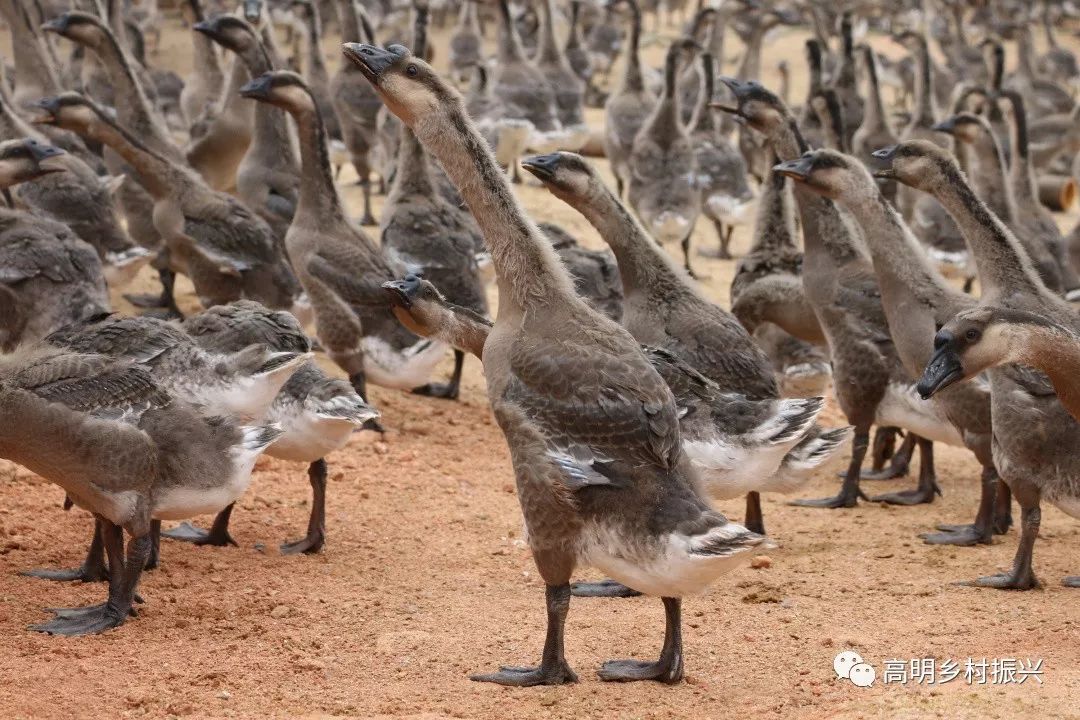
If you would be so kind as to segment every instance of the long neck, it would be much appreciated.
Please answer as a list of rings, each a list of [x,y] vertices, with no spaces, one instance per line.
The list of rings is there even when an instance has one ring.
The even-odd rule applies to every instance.
[[[697,132],[711,132],[716,128],[710,104],[714,93],[714,63],[711,53],[703,53],[702,58],[701,90],[690,126]]]
[[[853,37],[850,18],[845,17],[842,23],[842,53],[835,77],[834,86],[839,87],[853,87],[855,83],[855,67]]]
[[[608,188],[599,181],[595,179],[591,184],[588,192],[566,200],[585,217],[612,249],[618,265],[625,295],[628,299],[636,294],[665,297],[673,290],[687,285],[680,270],[671,256],[660,247],[658,243],[645,232],[639,222]]]
[[[426,115],[416,121],[413,129],[419,139],[437,159],[457,188],[480,226],[498,278],[499,286],[499,314],[518,312],[553,301],[564,304],[577,302],[572,282],[550,244],[525,214],[486,142],[468,118],[459,98],[453,97],[444,113]]]
[[[942,169],[942,174],[933,187],[933,194],[955,220],[974,256],[984,298],[1019,292],[1036,295],[1047,292],[1035,272],[1029,259],[1017,240],[998,216],[993,213],[975,192],[958,169],[950,164]]]
[[[875,54],[873,50],[868,47],[864,51],[865,55],[868,86],[868,101],[865,105],[864,123],[870,128],[890,130],[887,113],[885,109],[880,87]]]
[[[296,217],[339,219],[344,217],[343,207],[333,179],[325,127],[319,110],[312,98],[309,107],[289,109],[296,122],[300,149],[301,179]]]
[[[916,103],[911,122],[912,127],[930,128],[935,122],[933,79],[928,45],[924,37],[920,37],[917,42],[916,61]]]
[[[18,114],[11,103],[6,83],[6,72],[0,67],[0,119],[0,137],[7,139],[21,137],[29,137],[42,142],[46,137]]]
[[[286,115],[275,107],[266,103],[256,102],[254,109],[254,119],[253,142],[250,151],[263,154],[272,154],[282,156],[281,164],[291,164],[295,167],[296,161],[292,135]],[[256,35],[251,43],[239,56],[247,70],[249,77],[255,78],[274,69],[270,55],[260,39]]]
[[[760,255],[770,255],[797,250],[796,235],[796,227],[790,182],[782,174],[776,173],[770,167],[763,183],[755,220],[751,254]],[[769,165],[776,165],[780,160],[774,156],[774,161]]]
[[[640,92],[645,89],[640,52],[640,40],[642,29],[642,21],[640,9],[635,0],[630,1],[631,15],[630,33],[622,86],[623,91]]]
[[[311,3],[308,19],[307,52],[308,72],[309,78],[326,75],[325,61],[323,56],[321,43],[322,37],[321,17],[320,17],[317,3]]]
[[[1009,168],[1010,184],[1017,202],[1037,203],[1037,193],[1034,169],[1030,156],[1026,111],[1022,101],[1017,96],[1012,104],[1013,115],[1010,125],[1012,156],[1012,161]]]
[[[499,0],[500,20],[498,40],[498,55],[500,63],[517,62],[525,61],[525,55],[518,32],[510,11],[508,0]]]
[[[542,27],[540,31],[538,61],[549,64],[562,64],[563,56],[556,39],[554,24],[554,15],[553,0],[541,0]]]
[[[1030,33],[1026,28],[1019,32],[1017,40],[1017,70],[1019,75],[1030,80],[1036,77],[1034,57],[1034,49],[1032,45]]]
[[[1007,170],[1001,147],[993,133],[985,131],[979,134],[972,146],[973,155],[977,166],[973,182],[978,194],[986,200],[991,210],[1007,223],[1012,223],[1016,216],[1015,198],[1007,176]]]
[[[17,81],[15,96],[19,104],[28,103],[48,95],[55,95],[62,89],[55,71],[55,65],[48,61],[43,42],[29,13],[29,8],[15,0],[0,0],[0,9],[11,31],[12,41],[12,53]]]
[[[771,26],[762,21],[757,24],[751,32],[744,50],[744,55],[737,74],[738,79],[745,80],[758,79],[761,74],[761,58],[764,35]]]
[[[224,75],[215,44],[211,39],[202,33],[192,32],[194,76],[201,78],[201,81],[212,87],[221,87],[224,82]]]
[[[93,141],[106,145],[123,158],[137,173],[140,183],[155,200],[162,200],[168,198],[178,190],[177,184],[184,181],[183,173],[178,173],[170,161],[148,146],[142,144],[117,126],[98,117],[84,127],[79,129],[79,133]]]
[[[403,126],[398,154],[397,170],[391,195],[391,199],[403,194],[427,196],[434,196],[435,191],[425,150],[412,131]]]
[[[471,354],[483,360],[483,350],[492,326],[487,319],[469,310],[444,302],[425,300],[414,305],[411,311],[395,307],[394,312],[406,327],[421,336],[435,338]]]

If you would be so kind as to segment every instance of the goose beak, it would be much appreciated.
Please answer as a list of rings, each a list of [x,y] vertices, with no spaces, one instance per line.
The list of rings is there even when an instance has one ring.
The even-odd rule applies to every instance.
[[[244,0],[243,7],[243,12],[245,20],[253,25],[259,22],[262,10],[262,0]]]
[[[874,177],[880,179],[896,179],[896,175],[895,171],[891,166],[898,145],[893,145],[876,150],[871,153],[872,157],[881,163],[882,167],[877,168],[872,171]]]
[[[773,167],[774,171],[797,181],[805,181],[809,176],[813,167],[813,162],[812,158],[804,156],[796,159],[779,163]]]
[[[214,19],[209,20],[205,20],[195,23],[192,27],[193,30],[214,39],[218,38],[217,25]]]
[[[66,32],[70,24],[70,16],[67,12],[46,22],[40,26],[42,31],[51,32],[62,35]]]
[[[738,80],[734,78],[726,76],[722,76],[717,79],[732,92],[736,100],[736,106],[731,106],[718,102],[711,102],[708,107],[733,115],[738,116],[740,111],[739,105],[741,101],[741,97],[740,90],[745,95],[745,85]]]
[[[953,134],[956,128],[956,121],[955,117],[951,117],[936,124],[931,127],[932,130],[949,134]]]
[[[242,86],[239,90],[239,94],[243,97],[258,100],[265,100],[270,96],[272,88],[272,80],[271,75],[269,72],[251,80]]]
[[[56,98],[45,98],[38,101],[34,106],[39,110],[31,119],[31,123],[40,125],[49,124],[55,124],[57,120],[58,103]]]
[[[384,283],[380,286],[389,294],[391,301],[391,305],[408,309],[412,307],[412,302],[415,295],[421,286],[421,278],[416,275],[408,275],[403,280],[389,281]]]
[[[553,154],[540,155],[524,158],[521,162],[522,167],[543,182],[554,181],[559,162],[559,153],[551,153]]]
[[[346,57],[359,67],[361,71],[372,84],[377,84],[382,73],[407,52],[402,46],[394,45],[386,49],[362,43],[344,43],[343,52]],[[402,52],[394,52],[399,48]]]
[[[962,364],[952,345],[952,334],[945,332],[939,332],[935,342],[938,346],[928,363],[916,387],[918,393],[925,401],[941,390],[957,382],[963,378],[964,372]]]

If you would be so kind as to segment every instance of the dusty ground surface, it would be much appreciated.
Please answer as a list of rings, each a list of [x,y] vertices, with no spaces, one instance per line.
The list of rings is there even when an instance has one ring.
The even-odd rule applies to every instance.
[[[210,549],[165,542],[161,569],[144,575],[139,618],[102,636],[66,640],[32,633],[25,626],[47,618],[40,608],[98,603],[105,587],[51,584],[17,575],[28,567],[76,565],[82,557],[90,525],[84,511],[61,512],[62,492],[24,470],[0,462],[0,715],[7,717],[499,717],[713,718],[726,716],[824,718],[951,718],[1080,717],[1080,592],[1059,586],[1061,576],[1080,573],[1080,525],[1047,506],[1035,561],[1046,588],[1024,594],[956,587],[949,583],[1006,568],[1014,552],[1016,532],[975,549],[929,547],[915,537],[939,522],[968,522],[974,514],[979,468],[963,450],[938,448],[938,469],[946,497],[929,506],[902,508],[866,504],[846,512],[787,507],[778,497],[765,499],[766,526],[779,545],[768,568],[738,570],[718,583],[710,595],[685,601],[686,682],[678,686],[602,684],[594,672],[605,658],[655,656],[662,640],[663,616],[657,599],[574,600],[567,629],[567,656],[582,680],[575,686],[518,690],[469,682],[467,674],[537,661],[544,631],[543,590],[525,546],[505,444],[490,415],[478,362],[468,360],[461,403],[434,401],[373,388],[389,432],[383,442],[361,435],[330,460],[327,547],[319,556],[282,557],[276,544],[299,536],[306,524],[309,496],[304,466],[268,459],[259,462],[253,487],[240,503],[231,526],[240,548]],[[882,684],[885,659],[956,661],[1002,658],[1043,659],[1043,683],[971,685],[961,676],[945,685]],[[581,217],[537,188],[523,187],[520,194],[534,217],[561,222],[592,245],[598,242]],[[834,677],[833,656],[852,648],[877,669],[878,682],[866,690]],[[733,264],[700,259],[710,294],[725,303]],[[170,22],[160,60],[181,69],[187,65],[185,33]],[[798,58],[801,36],[789,34],[770,45],[766,65]],[[841,457],[805,490],[805,497],[833,493]],[[714,244],[711,229],[701,225],[697,241]],[[721,508],[741,519],[741,501]],[[350,186],[344,191],[355,209],[360,193]],[[795,94],[805,81],[796,60]],[[748,235],[740,230],[736,250],[745,249]],[[833,409],[824,424],[843,424]]]

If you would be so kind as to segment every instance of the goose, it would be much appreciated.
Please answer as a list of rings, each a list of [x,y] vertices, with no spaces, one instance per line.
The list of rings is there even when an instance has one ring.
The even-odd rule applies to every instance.
[[[590,58],[594,73],[603,74],[605,83],[609,78],[615,61],[623,49],[624,35],[617,23],[616,9],[620,4],[620,0],[606,0],[602,4],[603,18],[593,23],[586,33],[586,51]],[[636,19],[639,25],[639,37],[640,35],[640,7],[639,5]],[[626,62],[633,62],[633,57],[628,54]],[[631,7],[628,0],[621,0],[621,3]]]
[[[274,425],[245,425],[228,417],[205,418],[194,408],[160,390],[145,369],[130,361],[30,346],[0,358],[0,414],[15,421],[5,422],[0,430],[0,457],[13,461],[63,488],[74,503],[96,515],[102,546],[109,559],[110,579],[107,602],[89,607],[52,610],[56,618],[30,628],[43,633],[73,636],[99,633],[122,625],[133,612],[136,587],[152,550],[151,528],[155,520],[180,518],[216,510],[236,500],[247,488],[257,456],[281,433]],[[123,531],[131,536],[125,550]]]
[[[377,96],[355,66],[347,62],[342,64],[331,80],[330,91],[341,126],[342,135],[363,192],[364,206],[360,224],[366,226],[375,225],[376,221],[371,211],[371,176],[373,171],[372,152],[374,140],[377,135],[377,116],[382,105]],[[375,42],[375,33],[364,7],[355,0],[336,0],[343,42]]]
[[[950,117],[934,126],[937,131],[953,136],[958,143],[969,149],[969,156],[973,166],[968,171],[978,194],[996,214],[1012,228],[1019,230],[1019,216],[1013,184],[1006,177],[1007,169],[1001,145],[988,118],[965,112]],[[1062,277],[1058,263],[1042,238],[1026,235],[1018,236],[1046,286],[1056,292],[1062,291]]]
[[[701,591],[753,551],[770,545],[767,539],[727,520],[704,501],[683,456],[674,398],[630,334],[579,299],[552,248],[521,209],[506,178],[465,113],[461,96],[422,61],[397,44],[385,49],[347,43],[343,52],[361,68],[384,101],[439,161],[462,194],[481,227],[499,279],[499,314],[483,350],[491,406],[509,445],[533,558],[545,583],[548,629],[541,664],[534,668],[505,667],[494,673],[473,676],[473,680],[520,686],[574,682],[578,678],[565,659],[563,637],[571,590],[569,580],[576,564],[594,565],[632,589],[663,598],[666,620],[665,641],[658,661],[616,660],[604,664],[598,676],[607,681],[655,680],[672,683],[682,680],[681,597]]]
[[[746,164],[739,152],[721,132],[714,119],[710,105],[714,88],[713,58],[709,52],[701,54],[702,65],[700,98],[689,127],[690,137],[696,159],[697,182],[702,194],[702,211],[713,223],[719,239],[718,258],[731,259],[730,242],[735,226],[745,224],[754,195],[749,186]]]
[[[463,0],[456,24],[450,36],[449,45],[449,66],[452,77],[459,82],[468,77],[474,67],[484,63],[483,44],[483,34],[480,26],[477,0]]]
[[[417,338],[396,322],[380,284],[401,274],[402,267],[345,216],[345,209],[331,175],[326,136],[318,110],[302,79],[293,73],[275,72],[255,78],[241,90],[246,97],[276,106],[292,116],[298,128],[303,178],[296,214],[284,242],[301,282],[311,300],[319,340],[332,360],[347,374],[355,390],[367,400],[367,380],[386,387],[410,390],[427,384],[433,370],[449,348],[441,342]]]
[[[879,148],[896,144],[897,137],[890,124],[882,96],[878,75],[876,54],[870,46],[864,44],[857,47],[860,64],[866,87],[863,120],[854,132],[851,143],[852,154],[859,158],[867,165],[873,162],[872,152]],[[897,187],[893,184],[886,186],[886,198],[895,203]]]
[[[110,287],[122,288],[129,284],[135,276],[153,257],[150,251],[133,243],[122,223],[113,200],[123,178],[102,178],[78,156],[70,153],[60,153],[49,163],[54,167],[62,167],[63,172],[47,173],[30,182],[20,184],[13,194],[19,202],[37,213],[67,225],[84,241],[94,247],[102,261],[106,280]],[[0,138],[27,138],[43,146],[49,145],[45,135],[21,117],[9,103],[4,93],[0,91]]]
[[[269,226],[255,213],[231,196],[209,188],[193,170],[152,149],[116,123],[96,104],[74,92],[42,100],[36,122],[56,124],[106,144],[132,167],[154,200],[153,218],[156,229],[166,239],[171,263],[190,277],[204,306],[223,304],[242,297],[256,299],[273,308],[300,310],[303,302],[299,285]]]
[[[679,243],[682,247],[685,269],[693,276],[690,260],[690,239],[701,210],[701,193],[695,184],[697,173],[696,158],[691,138],[680,122],[676,89],[676,74],[680,57],[696,46],[691,39],[673,41],[667,52],[665,64],[665,80],[663,94],[635,137],[628,162],[629,176],[627,199],[654,238],[662,243]]]
[[[138,81],[130,58],[110,28],[99,18],[89,13],[69,12],[46,23],[43,28],[74,42],[90,51],[98,58],[109,75],[110,82],[127,99],[117,107],[117,121],[134,133],[149,147],[178,162],[182,161],[180,149],[173,143],[163,120],[153,109],[143,87]],[[138,307],[160,307],[179,315],[173,292],[175,278],[163,239],[152,218],[154,202],[131,167],[110,150],[105,162],[111,171],[124,174],[128,179],[119,187],[118,198],[126,219],[128,231],[137,243],[158,253],[155,264],[162,287],[160,297],[131,295],[126,298]]]
[[[860,489],[861,469],[869,444],[870,426],[911,428],[915,421],[922,422],[924,409],[913,402],[913,378],[903,367],[889,332],[872,262],[850,219],[844,216],[831,201],[797,186],[794,193],[804,233],[803,288],[828,342],[833,365],[834,386],[838,401],[854,431],[851,459],[838,494],[830,498],[793,501],[800,506],[832,508],[854,507],[864,495]],[[765,135],[779,161],[796,159],[809,149],[793,114],[777,96],[757,82],[720,78],[735,98],[735,105],[716,104],[719,109],[741,117],[747,126]],[[828,105],[824,114],[830,125],[830,135],[842,137],[839,105],[832,91],[823,92],[820,99]],[[919,443],[922,462],[932,467],[932,442]],[[879,496],[884,502],[908,500],[890,495]],[[923,489],[931,487],[930,478],[923,476]],[[922,495],[931,501],[932,490]]]
[[[287,117],[272,107],[256,103],[252,141],[236,171],[236,188],[239,199],[249,208],[256,211],[271,228],[278,239],[283,238],[294,215],[300,185],[299,149]],[[220,15],[193,26],[194,30],[235,54],[247,69],[248,75],[253,78],[273,69],[271,57],[257,30],[241,18],[229,15]]]
[[[1021,507],[1021,526],[1017,552],[1010,572],[976,579],[967,584],[983,587],[1025,590],[1039,585],[1031,563],[1039,529],[1041,499],[1047,500],[1074,517],[1080,518],[1080,497],[1075,480],[1079,472],[1074,451],[1080,438],[1080,426],[1058,399],[1047,376],[1029,366],[1010,364],[986,370],[991,388],[994,463]],[[951,156],[939,148],[919,141],[881,150],[880,157],[888,166],[884,171],[898,181],[934,194],[954,217],[970,245],[977,264],[982,292],[979,305],[1026,311],[1065,321],[1068,328],[1076,328],[1075,312],[1065,300],[1048,290],[1038,277],[1017,238],[976,194]],[[935,336],[934,354],[920,383],[920,390],[927,395],[956,371],[949,336]],[[970,337],[966,328],[962,337],[970,341],[979,340],[979,329],[970,327],[975,337]],[[1066,578],[1066,585],[1080,588],[1080,578]]]
[[[49,219],[0,206],[0,351],[8,352],[23,344],[30,345],[54,330],[85,316],[109,311],[109,301],[100,260],[94,248],[77,237],[67,226]],[[61,161],[63,151],[29,137],[0,142],[0,186],[5,194],[15,185],[66,170]]]
[[[889,331],[903,364],[914,377],[919,375],[932,354],[932,330],[960,311],[976,305],[976,299],[952,288],[934,268],[900,215],[890,208],[868,170],[857,159],[834,151],[819,150],[778,165],[775,170],[792,178],[797,184],[832,200],[852,214],[862,228],[878,279]],[[986,383],[972,383],[940,396],[930,409],[938,415],[938,423],[917,427],[920,437],[969,449],[982,466],[981,497],[976,521],[970,526],[958,526],[938,534],[924,535],[925,541],[937,544],[990,544],[994,533],[1007,531],[1007,495],[1003,495],[1001,517],[995,522],[994,513],[998,479],[991,452],[991,391]],[[935,484],[920,482],[922,492],[937,492]]]
[[[362,399],[346,381],[330,377],[310,359],[304,361],[277,393],[265,416],[268,422],[279,424],[283,434],[265,450],[270,457],[308,463],[308,476],[312,489],[312,502],[307,532],[304,538],[280,545],[282,554],[317,553],[324,547],[326,530],[325,502],[328,467],[326,457],[346,445],[354,432],[379,417],[378,411]],[[252,301],[241,300],[226,306],[217,306],[185,319],[182,328],[204,350],[221,353],[235,353],[256,345],[281,353],[310,353],[311,343],[296,319],[288,313],[270,310]],[[184,524],[163,534],[170,538],[188,541],[200,545],[235,545],[227,530],[233,506],[229,505],[217,515],[209,532]]]
[[[1058,83],[1044,78],[1035,67],[1036,63],[1030,27],[1022,22],[1015,29],[1017,44],[1017,70],[1007,79],[1005,86],[1020,93],[1031,110],[1040,114],[1051,114],[1069,112],[1075,103],[1073,93]]]
[[[845,146],[851,147],[854,134],[863,123],[865,102],[859,92],[858,87],[851,12],[844,12],[841,17],[840,32],[842,44],[837,66],[834,70],[831,85],[837,94],[843,116],[845,131]]]
[[[1055,30],[1055,24],[1051,17],[1051,9],[1054,4],[1049,0],[1044,0],[1041,21],[1042,28],[1044,32],[1047,48],[1046,52],[1037,58],[1037,69],[1052,80],[1076,86],[1080,80],[1080,66],[1075,53],[1059,44]]]
[[[680,65],[676,81],[676,89],[679,99],[679,116],[681,124],[689,126],[697,109],[702,80],[700,64],[691,60]],[[695,13],[692,20],[686,26],[684,36],[697,44],[702,55],[710,49],[702,43],[703,37],[716,23],[717,8],[701,6]]]
[[[572,69],[585,85],[585,93],[587,100],[594,91],[591,86],[594,71],[592,58],[586,47],[581,28],[582,24],[581,12],[582,4],[581,0],[571,0],[569,4],[570,10],[569,28],[563,50],[566,59]]]
[[[617,257],[624,291],[623,324],[639,343],[672,352],[726,392],[742,394],[753,400],[774,400],[779,392],[769,359],[734,317],[705,298],[702,293],[642,229],[583,158],[570,152],[527,158],[525,165],[551,192],[583,214],[609,244]],[[753,487],[760,482],[770,491],[791,492],[809,480],[809,470],[823,462],[846,440],[847,430],[821,432],[815,425],[786,447],[774,447],[754,458],[754,463],[743,462],[733,468],[726,463],[727,456],[711,445],[694,446],[687,456],[699,468],[706,487],[718,497],[731,497],[728,487],[746,485],[755,493],[747,497],[747,526],[756,533],[764,530],[759,497]]]
[[[585,84],[571,66],[556,38],[554,0],[540,0],[541,17],[543,21],[540,33],[538,51],[534,61],[536,68],[546,77],[554,99],[555,113],[562,130],[558,140],[558,148],[577,151],[589,139],[589,130],[584,117]]]
[[[735,76],[741,79],[748,80],[760,77],[762,69],[762,54],[766,36],[779,26],[794,24],[795,18],[791,13],[779,8],[775,9],[763,8],[747,14],[748,19],[752,24],[749,29],[749,34],[744,38],[745,48]],[[738,144],[751,174],[760,182],[767,173],[771,157],[760,143],[761,137],[739,125],[738,130]],[[815,58],[814,51],[816,41],[807,41],[808,60],[813,74],[815,65],[820,66],[820,55]],[[817,86],[812,80],[811,86],[815,90]],[[818,52],[822,46],[817,45]]]
[[[192,36],[192,70],[185,82],[180,98],[180,110],[190,133],[194,134],[201,132],[195,127],[202,124],[203,132],[211,114],[220,111],[220,106],[225,86],[225,75],[220,58],[213,42],[202,33],[194,32]],[[187,0],[183,5],[185,22],[192,26],[206,20],[201,0]]]
[[[615,176],[618,194],[621,199],[631,179],[630,160],[635,138],[645,123],[657,101],[644,82],[640,52],[640,39],[642,27],[641,13],[637,0],[616,0],[625,4],[630,10],[629,39],[622,79],[617,90],[610,95],[604,105],[605,119],[605,133],[604,137],[605,155],[611,164],[612,171]]]
[[[1032,118],[1029,124],[1029,139],[1031,160],[1039,174],[1050,172],[1056,167],[1060,167],[1058,161],[1068,162],[1068,158],[1073,157],[1080,153],[1080,102],[1068,113]]]
[[[537,226],[549,240],[573,279],[576,293],[590,304],[593,308],[617,322],[622,321],[624,299],[621,280],[615,257],[610,250],[591,250],[579,245],[576,239],[560,227],[552,223],[542,222]]]
[[[306,33],[306,58],[304,64],[304,77],[316,100],[327,128],[328,136],[338,142],[343,138],[340,124],[330,90],[330,76],[326,64],[322,47],[323,25],[318,3],[313,0],[292,0],[292,8],[299,9]],[[257,75],[253,71],[252,78]]]

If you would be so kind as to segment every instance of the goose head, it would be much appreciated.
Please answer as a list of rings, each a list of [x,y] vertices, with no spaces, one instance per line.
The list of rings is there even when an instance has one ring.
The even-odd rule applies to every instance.
[[[934,352],[917,384],[917,391],[925,399],[951,385],[971,378],[989,368],[999,365],[1029,361],[1027,339],[1034,334],[1058,335],[1070,333],[1044,317],[1033,313],[992,306],[979,306],[959,313],[937,331],[934,340]]]
[[[239,92],[243,97],[270,104],[291,112],[311,112],[317,110],[307,85],[301,76],[291,71],[271,71],[251,80],[240,88]]]
[[[64,171],[64,167],[55,163],[50,160],[64,154],[63,150],[37,141],[31,138],[23,138],[10,140],[0,143],[0,187],[7,188],[20,183],[30,181],[48,174]]]
[[[252,25],[257,25],[261,22],[263,7],[263,0],[243,0],[242,7],[243,16],[246,21]]]
[[[421,137],[422,126],[429,125],[435,133],[439,127],[447,127],[440,120],[449,108],[461,108],[462,99],[459,93],[442,79],[430,65],[414,55],[404,46],[396,44],[383,48],[361,43],[346,43],[343,47],[343,53],[348,60],[356,65],[371,84],[389,109]]]
[[[199,22],[192,26],[194,30],[206,36],[216,43],[238,54],[242,54],[257,44],[257,32],[251,23],[242,18],[230,15],[219,15],[210,19]]]
[[[950,152],[928,141],[922,140],[913,140],[877,150],[872,153],[878,166],[873,173],[875,178],[886,180],[895,180],[917,189],[931,192],[948,170],[958,174],[959,168]]]
[[[834,150],[821,149],[808,152],[798,158],[780,163],[774,166],[774,171],[788,177],[816,193],[835,200],[844,197],[862,197],[873,194],[876,187],[872,178],[858,159]]]
[[[729,90],[735,101],[734,105],[722,103],[711,103],[711,107],[733,115],[735,119],[764,134],[771,136],[777,130],[795,121],[787,107],[779,97],[758,82],[752,80],[746,81],[728,77],[719,77],[720,82]]]
[[[110,32],[104,22],[98,16],[88,13],[76,11],[71,11],[56,17],[44,23],[40,28],[44,31],[54,33],[81,45],[93,48],[98,47],[109,36]]]
[[[574,153],[561,151],[553,153],[524,158],[521,162],[522,167],[540,180],[548,190],[557,197],[572,205],[575,198],[583,198],[588,196],[596,181],[595,172],[584,158]]]
[[[88,99],[78,93],[68,92],[60,95],[44,98],[36,103],[36,112],[32,119],[33,124],[51,125],[76,132],[82,132],[99,120],[98,112]]]
[[[993,133],[987,120],[981,116],[968,112],[961,112],[935,124],[932,128],[935,131],[949,134],[957,140],[969,144],[977,142],[983,135]]]
[[[430,337],[436,332],[442,321],[442,310],[445,304],[445,299],[434,285],[419,275],[411,274],[402,279],[383,283],[382,287],[388,294],[392,312],[407,329],[421,337]]]

